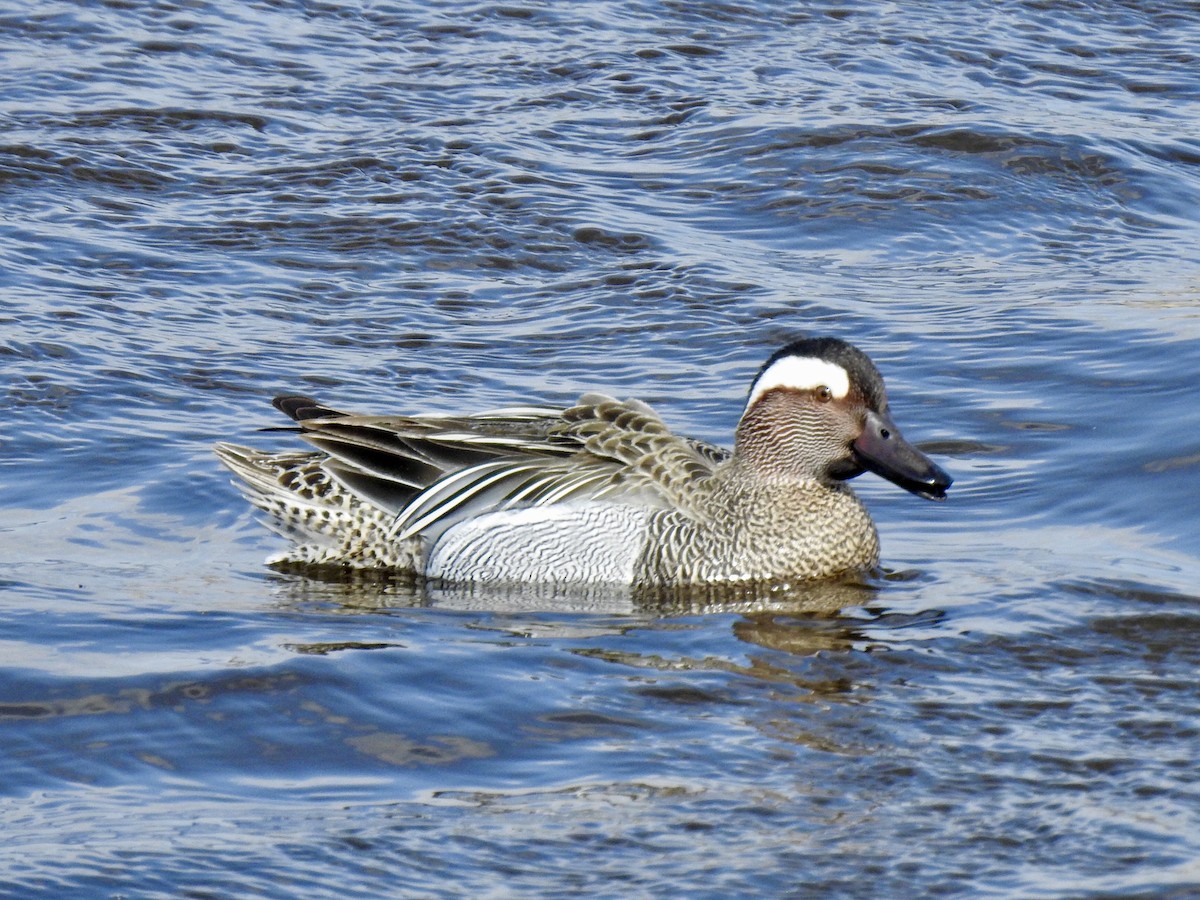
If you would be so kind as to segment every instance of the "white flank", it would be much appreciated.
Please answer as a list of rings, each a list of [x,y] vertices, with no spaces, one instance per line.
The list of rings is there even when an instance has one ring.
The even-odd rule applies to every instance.
[[[763,372],[754,385],[747,404],[747,408],[754,405],[766,392],[776,389],[784,388],[802,391],[810,391],[822,386],[827,387],[835,399],[844,399],[848,393],[850,386],[849,374],[839,365],[818,358],[785,356],[775,362]]]
[[[630,585],[633,581],[646,538],[649,510],[617,504],[589,503],[578,505],[549,505],[491,512],[454,524],[441,536],[430,550],[424,570],[427,576],[453,582],[469,581],[476,584],[525,582],[529,583]]]

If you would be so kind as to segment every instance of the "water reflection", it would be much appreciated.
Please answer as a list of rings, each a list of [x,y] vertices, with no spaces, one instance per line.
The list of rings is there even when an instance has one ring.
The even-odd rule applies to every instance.
[[[0,722],[12,719],[29,719],[48,720],[79,717],[120,716],[165,709],[180,711],[189,704],[206,704],[225,697],[249,694],[271,694],[293,690],[299,684],[296,673],[283,672],[257,675],[236,675],[189,681],[171,680],[149,687],[124,687],[111,692],[91,690],[96,685],[85,682],[77,694],[74,687],[56,687],[44,689],[27,688],[28,695],[22,702],[0,702]],[[36,697],[34,692],[44,692],[51,696]]]
[[[547,612],[614,615],[672,616],[763,611],[796,611],[833,613],[846,608],[864,606],[876,597],[879,582],[865,577],[813,582],[626,588],[620,586],[533,584],[495,585],[451,585],[426,582],[407,573],[350,569],[337,566],[276,566],[274,584],[280,603],[297,606],[334,606],[347,611],[373,611],[404,608],[432,608],[470,612]],[[910,577],[891,575],[892,580]]]

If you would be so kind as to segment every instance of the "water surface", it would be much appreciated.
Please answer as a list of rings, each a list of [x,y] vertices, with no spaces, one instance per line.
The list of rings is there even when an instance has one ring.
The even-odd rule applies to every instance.
[[[1194,773],[1200,750],[1200,541],[1195,502],[1200,453],[1194,374],[1200,370],[1200,13],[1192,3],[736,4],[734,3],[46,3],[0,15],[0,385],[7,419],[0,433],[0,664],[2,880],[10,896],[350,896],[598,894],[628,896],[1190,896],[1200,889],[1200,813]],[[284,444],[269,397],[290,390],[363,411],[466,411],[527,401],[566,402],[592,388],[648,400],[679,430],[728,444],[750,376],[772,350],[798,333],[832,333],[866,348],[886,375],[897,420],[957,477],[947,504],[927,504],[867,475],[856,484],[881,526],[885,571],[868,586],[823,587],[764,602],[647,605],[555,593],[432,595],[377,581],[341,584],[273,572],[261,562],[280,545],[254,518],[208,450],[213,440]]]

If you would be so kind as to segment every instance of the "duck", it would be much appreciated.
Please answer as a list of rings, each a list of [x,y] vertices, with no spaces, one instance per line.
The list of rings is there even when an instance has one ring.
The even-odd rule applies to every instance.
[[[878,529],[847,482],[869,470],[922,499],[944,500],[953,478],[905,438],[891,416],[882,375],[864,351],[836,337],[803,337],[772,353],[752,380],[731,449],[673,433],[649,404],[587,392],[571,407],[516,406],[469,415],[364,415],[344,413],[303,395],[284,395],[273,401],[308,447],[274,452],[219,442],[215,454],[238,478],[234,483],[290,546],[267,561],[276,566],[332,566],[353,570],[391,570],[437,585],[593,585],[675,587],[806,582],[869,572],[880,565]]]

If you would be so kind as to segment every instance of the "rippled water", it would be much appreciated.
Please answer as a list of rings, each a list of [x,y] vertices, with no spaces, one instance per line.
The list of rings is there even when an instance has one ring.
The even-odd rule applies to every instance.
[[[0,497],[0,815],[4,893],[60,896],[364,896],[598,893],[625,896],[1191,896],[1200,890],[1200,591],[1200,419],[1194,399],[1200,346],[1200,10],[1192,3],[752,4],[714,3],[199,3],[47,2],[0,12]],[[536,592],[517,596],[415,595],[392,583],[329,584],[264,568],[278,541],[258,525],[208,450],[215,439],[269,444],[274,392],[309,392],[340,406],[377,411],[469,410],[604,389],[649,400],[679,429],[727,444],[750,376],[770,351],[798,332],[836,334],[868,349],[887,376],[898,421],[958,478],[947,504],[926,504],[866,475],[857,485],[881,526],[886,573],[870,586],[825,587],[772,605],[687,603],[660,609]]]

